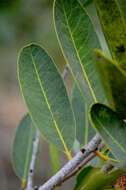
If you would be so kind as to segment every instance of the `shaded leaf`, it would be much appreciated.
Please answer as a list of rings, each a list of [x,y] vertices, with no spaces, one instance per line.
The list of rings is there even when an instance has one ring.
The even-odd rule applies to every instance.
[[[79,173],[79,175],[77,177],[77,182],[75,187],[74,190],[101,190],[108,189],[110,188],[111,190],[113,183],[118,177],[124,173],[124,171],[118,170],[114,171],[109,174],[105,174],[99,169],[94,168],[90,166],[85,168]]]
[[[85,168],[78,174],[76,181],[76,184],[74,190],[78,190],[81,189],[81,188],[83,184],[83,180],[84,182],[86,177],[87,178],[90,174],[91,172],[92,174],[93,168],[94,167],[89,166]]]
[[[84,5],[85,1],[75,0],[56,0],[54,6],[54,16],[55,26],[59,42],[61,47],[74,79],[82,95],[86,100],[89,104],[93,102],[97,102],[98,101],[103,102],[106,100],[101,83],[100,82],[96,67],[94,56],[92,50],[95,48],[100,48],[99,42],[90,19],[87,13],[86,12]],[[86,90],[84,89],[83,91],[80,80],[75,76],[79,75],[77,74],[82,75],[82,80],[85,81]]]
[[[103,53],[104,51],[110,58],[111,56],[109,48],[108,50],[108,45],[105,39],[104,34],[102,30],[101,24],[98,16],[97,11],[93,0],[92,3],[87,6],[85,6],[87,12],[91,20],[94,27],[94,31],[95,30],[99,40]]]
[[[75,136],[75,123],[71,107],[65,87],[61,77],[55,65],[52,60],[44,50],[40,46],[33,44],[25,47],[21,51],[18,63],[18,76],[21,90],[29,111],[32,120],[35,126],[39,128],[40,132],[44,135],[49,142],[54,144],[60,149],[66,153],[69,158],[71,157],[69,152],[73,145],[74,140]]]
[[[89,140],[94,136],[95,132],[91,125],[89,121],[88,114],[88,106],[85,102],[84,104],[83,97],[81,95],[80,91],[78,90],[77,85],[74,84],[73,87],[71,95],[71,99],[73,111],[75,116],[76,124],[76,137],[80,144],[81,145],[83,146],[88,143]]]
[[[17,128],[16,133],[14,139],[12,150],[12,162],[14,170],[17,176],[22,180],[26,181],[27,179],[28,174],[29,170],[30,160],[31,162],[32,151],[33,143],[33,139],[35,136],[36,131],[34,126],[32,125],[31,120],[29,116],[30,115],[26,115],[21,121],[18,127]]]
[[[90,5],[93,1],[94,0],[86,0],[84,1],[83,2],[84,6],[86,6]]]
[[[93,2],[95,2],[97,10],[101,23],[105,37],[112,55],[113,59],[115,59],[117,60],[119,65],[124,69],[126,69],[126,34],[125,23],[122,16],[119,5],[116,0],[96,0]]]
[[[125,22],[126,20],[126,1],[124,0],[118,0],[118,2],[120,6],[121,12],[122,10],[122,15],[124,16]]]
[[[96,50],[95,52],[98,68],[99,72],[101,76],[101,80],[105,89],[106,96],[108,97],[109,104],[112,108],[116,110],[116,111],[120,116],[121,117],[125,119],[126,117],[126,96],[126,75],[123,71],[118,65],[115,61],[112,60],[107,58],[100,50]]]
[[[126,163],[126,123],[121,119],[120,118],[117,113],[112,110],[106,106],[101,104],[97,104],[99,103],[92,105],[90,112],[90,115],[92,122],[94,125],[94,127],[101,136],[112,152],[112,153],[115,157],[116,158],[123,163]]]

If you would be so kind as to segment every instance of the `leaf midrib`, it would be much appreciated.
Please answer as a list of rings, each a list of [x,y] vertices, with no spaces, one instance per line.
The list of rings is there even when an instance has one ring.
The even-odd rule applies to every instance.
[[[84,77],[86,80],[89,87],[89,89],[94,100],[94,102],[97,102],[97,99],[94,92],[92,88],[88,77],[86,72],[83,67],[85,65],[83,65],[79,54],[78,53],[77,49],[73,36],[71,29],[70,29],[68,20],[65,10],[64,4],[62,4],[64,14],[66,22],[70,37],[71,37],[71,40],[73,44],[76,54],[78,59],[83,72]],[[83,7],[78,0],[77,1],[78,3],[83,10]]]
[[[84,102],[85,104],[86,99],[83,93],[78,81],[77,80],[75,75],[71,67],[67,57],[64,52],[62,47],[60,39],[58,35],[56,24],[55,17],[55,5],[56,7],[55,3],[56,5],[56,0],[54,0],[53,13],[54,27],[56,34],[59,45],[61,49],[61,51],[65,59],[66,63],[68,66],[74,80],[82,96]]]
[[[71,160],[71,155],[69,149],[68,149],[63,137],[61,132],[58,127],[58,125],[54,117],[53,113],[51,109],[51,107],[48,100],[47,96],[44,90],[44,88],[42,84],[41,79],[40,79],[38,71],[36,66],[34,60],[32,53],[31,52],[31,57],[32,61],[35,71],[38,81],[41,91],[44,96],[47,106],[51,114],[51,116],[53,120],[54,125],[57,132],[62,143],[64,147],[65,152],[69,160],[70,158]]]

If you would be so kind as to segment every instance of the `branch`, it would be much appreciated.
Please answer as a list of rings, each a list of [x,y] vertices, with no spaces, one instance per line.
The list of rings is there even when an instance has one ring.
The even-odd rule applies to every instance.
[[[83,148],[66,164],[63,168],[61,168],[59,172],[58,172],[52,177],[43,185],[38,188],[38,190],[51,190],[55,188],[59,183],[60,185],[66,176],[67,176],[77,168],[81,163],[84,159],[85,159],[97,149],[99,144],[101,143],[101,139],[97,133],[92,140]]]
[[[95,151],[91,153],[88,157],[84,159],[81,163],[74,171],[64,178],[63,182],[64,182],[70,178],[78,173],[87,163],[97,156],[96,151]],[[104,148],[105,144],[104,143],[100,143],[98,147],[99,152],[100,151]]]
[[[96,155],[95,152],[92,152],[88,157],[84,159],[80,165],[72,172],[63,179],[62,183],[66,181],[78,173],[86,164],[94,158],[95,158]],[[60,185],[62,184],[57,184],[57,186]]]
[[[35,136],[35,138],[33,140],[33,149],[32,156],[30,164],[28,177],[26,190],[32,190],[33,188],[33,180],[35,165],[36,160],[38,149],[39,144],[40,134],[38,130],[37,129]]]

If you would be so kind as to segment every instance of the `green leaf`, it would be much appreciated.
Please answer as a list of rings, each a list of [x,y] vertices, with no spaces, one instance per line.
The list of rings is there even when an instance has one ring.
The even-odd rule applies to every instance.
[[[105,89],[106,95],[108,98],[109,104],[112,108],[116,110],[116,111],[120,116],[121,117],[125,119],[126,117],[126,111],[125,113],[126,105],[126,84],[126,72],[125,74],[121,68],[120,68],[116,62],[108,58],[99,50],[95,50],[96,59],[98,67],[99,72],[101,76],[101,80]]]
[[[61,150],[65,152],[70,160],[70,149],[72,148],[75,137],[75,122],[73,114],[66,90],[64,84],[55,64],[45,51],[40,46],[33,44],[24,47],[21,52],[19,57],[18,64],[18,76],[21,90],[29,111],[32,121],[34,124],[46,138],[49,142],[54,144]]]
[[[32,125],[31,120],[29,116],[30,115],[26,115],[21,121],[18,127],[17,128],[13,143],[12,150],[12,162],[14,170],[16,174],[22,181],[26,181],[27,180],[27,176],[29,171],[29,167],[31,159],[32,154],[33,140],[35,136],[36,131],[34,126]]]
[[[86,177],[87,178],[90,174],[91,173],[93,172],[93,167],[89,166],[85,168],[78,174],[78,175],[76,179],[76,184],[74,190],[80,190],[78,189],[82,190],[81,189],[83,185],[83,180],[84,182]]]
[[[126,22],[126,1],[124,0],[117,0],[120,6],[120,8],[122,12],[123,16]]]
[[[116,170],[112,172],[109,174],[105,174],[99,169],[93,168],[89,166],[89,167],[84,168],[79,174],[77,177],[77,182],[75,187],[74,190],[104,190],[105,188],[108,189],[106,188],[111,188],[113,184],[118,177],[124,173],[124,171],[118,170]]]
[[[83,98],[76,84],[74,84],[73,87],[71,95],[71,100],[73,111],[75,116],[76,124],[76,137],[80,144],[81,145],[83,146],[88,143],[89,140],[94,136],[95,132],[91,125],[89,121],[88,114],[88,106],[85,102],[84,104]]]
[[[90,5],[93,1],[94,0],[84,0],[83,2],[84,6],[86,6]]]
[[[85,0],[56,0],[54,6],[54,17],[55,27],[57,34],[58,40],[66,60],[69,66],[69,68],[78,87],[81,92],[82,95],[86,100],[89,103],[100,101],[101,102],[105,102],[106,99],[103,91],[104,91],[100,82],[98,73],[97,72],[95,60],[92,50],[95,48],[100,48],[99,42],[90,19],[88,15],[84,6]],[[75,77],[79,75],[82,75],[82,80],[86,82],[85,83],[86,89],[83,89],[81,84],[82,82]]]
[[[49,149],[50,155],[51,165],[53,174],[54,174],[59,170],[61,166],[60,161],[60,153],[58,149],[52,144],[49,144]]]
[[[110,51],[109,51],[107,42],[106,42],[102,29],[101,25],[97,12],[94,2],[94,1],[90,4],[88,5],[90,6],[85,6],[87,12],[91,20],[94,27],[94,31],[95,30],[99,40],[103,53],[104,51],[110,58],[111,56]]]
[[[91,120],[94,125],[94,127],[101,136],[112,152],[112,153],[117,159],[123,163],[126,163],[126,123],[121,119],[120,118],[117,113],[112,110],[106,106],[98,103],[96,104],[95,104],[91,107],[90,114]]]
[[[111,52],[113,59],[117,60],[119,65],[124,69],[126,69],[126,44],[126,34],[125,23],[121,13],[119,5],[116,0],[96,0],[94,0],[100,20],[103,30],[105,37]]]

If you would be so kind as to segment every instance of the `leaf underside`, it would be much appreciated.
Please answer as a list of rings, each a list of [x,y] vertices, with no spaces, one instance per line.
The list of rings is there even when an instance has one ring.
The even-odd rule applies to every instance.
[[[54,19],[55,27],[60,46],[65,57],[70,70],[77,85],[84,99],[86,99],[87,103],[90,104],[90,103],[99,101],[104,103],[106,102],[106,98],[103,91],[104,91],[101,84],[99,79],[99,75],[96,68],[95,57],[94,59],[93,49],[96,48],[100,48],[100,45],[92,24],[90,19],[85,9],[84,5],[85,1],[83,0],[56,0],[54,6]],[[82,81],[78,80],[78,75],[83,77],[82,78],[82,79],[85,83],[85,88],[83,89],[82,85]]]
[[[83,97],[81,95],[80,91],[78,89],[76,84],[74,84],[72,90],[71,96],[71,100],[73,111],[75,116],[76,124],[76,137],[80,144],[82,146],[86,145],[89,141],[95,134],[95,132],[89,121],[88,114],[88,106],[85,102],[84,104]]]
[[[55,65],[52,60],[44,50],[40,46],[33,44],[25,47],[21,51],[18,63],[18,74],[19,82],[22,94],[26,103],[32,120],[34,124],[46,138],[49,142],[55,144],[58,148],[66,153],[69,158],[70,158],[69,152],[73,144],[75,136],[75,123],[71,107],[65,87],[61,77]]]
[[[29,167],[31,159],[32,154],[33,140],[33,139],[35,136],[36,131],[34,126],[32,125],[31,120],[29,116],[30,115],[26,115],[21,121],[18,127],[17,128],[16,133],[14,139],[12,150],[12,162],[14,170],[17,176],[22,180],[27,180],[28,173],[29,171]]]

